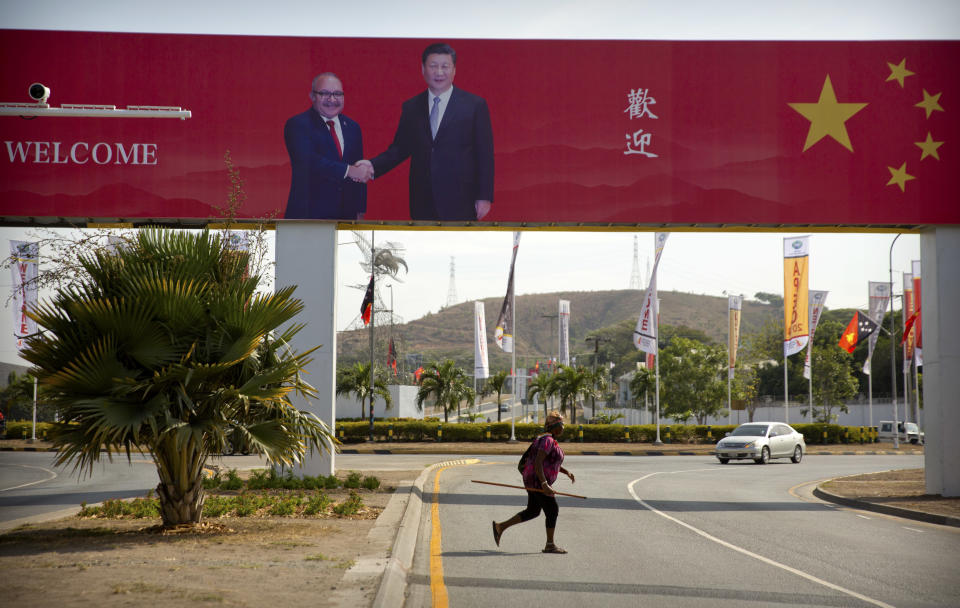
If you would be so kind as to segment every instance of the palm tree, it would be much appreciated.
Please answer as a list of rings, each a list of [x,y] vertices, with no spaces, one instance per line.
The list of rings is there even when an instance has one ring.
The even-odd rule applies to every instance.
[[[561,412],[566,414],[567,404],[571,404],[570,424],[576,424],[576,402],[578,397],[587,394],[592,390],[589,383],[588,372],[582,367],[575,368],[570,366],[561,365],[558,371],[553,376],[549,392],[559,396],[561,400]]]
[[[608,370],[604,367],[599,367],[587,372],[588,376],[588,383],[590,391],[588,395],[592,400],[592,417],[596,418],[596,398],[604,395],[609,387],[609,377]]]
[[[418,408],[422,409],[423,403],[433,394],[435,402],[443,408],[444,414],[444,422],[448,423],[448,413],[455,408],[459,411],[461,401],[466,400],[472,403],[475,398],[475,394],[463,369],[456,366],[454,360],[448,359],[442,363],[432,362],[420,377],[419,386],[416,401]]]
[[[497,421],[501,423],[502,419],[500,408],[502,395],[506,383],[506,380],[509,375],[507,371],[503,370],[497,372],[487,380],[487,386],[492,391],[497,393]]]
[[[548,403],[549,398],[552,394],[551,388],[552,382],[552,374],[541,372],[534,376],[528,381],[527,387],[527,397],[528,401],[533,401],[534,397],[538,395],[543,399],[544,409],[544,419],[545,419],[549,408]]]
[[[200,522],[204,498],[201,472],[209,455],[222,452],[230,435],[266,456],[271,463],[289,465],[302,460],[308,449],[328,449],[334,440],[327,426],[313,414],[292,407],[291,393],[313,398],[317,392],[300,377],[313,349],[297,355],[288,344],[303,325],[290,322],[304,307],[293,295],[293,285],[271,294],[257,293],[260,275],[247,275],[248,253],[225,249],[218,234],[155,230],[139,231],[126,247],[112,251],[100,250],[80,255],[82,274],[30,314],[46,331],[30,339],[24,353],[60,417],[52,432],[57,464],[69,463],[91,475],[94,463],[114,451],[146,450],[155,460],[160,481],[157,489],[164,526]]]
[[[370,378],[370,365],[358,362],[351,367],[339,370],[338,369],[335,392],[337,396],[353,394],[361,404],[361,417],[365,417],[365,405],[368,398],[370,399],[369,416],[373,415],[374,400],[378,397],[383,399],[388,410],[392,405],[392,399],[388,389],[386,381],[381,374],[375,373],[373,389],[371,393]]]

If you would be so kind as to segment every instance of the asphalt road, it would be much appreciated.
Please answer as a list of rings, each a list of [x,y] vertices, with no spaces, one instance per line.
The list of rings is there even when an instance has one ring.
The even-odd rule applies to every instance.
[[[435,475],[426,481],[423,494],[425,503],[407,607],[442,606],[445,592],[450,606],[469,607],[546,605],[558,607],[609,606],[687,607],[692,606],[956,606],[960,597],[960,530],[839,508],[812,498],[810,482],[848,474],[922,466],[922,456],[810,456],[797,466],[785,460],[762,466],[746,463],[721,465],[712,457],[621,457],[571,456],[564,465],[578,476],[575,486],[562,476],[555,489],[589,496],[587,500],[561,497],[556,542],[570,551],[569,555],[543,555],[543,517],[507,530],[498,549],[492,539],[490,520],[503,521],[525,506],[524,492],[470,483],[472,479],[519,484],[514,458],[480,457],[482,464],[447,467],[439,472],[438,493],[434,493]],[[431,535],[440,532],[441,545],[431,553]],[[432,502],[436,501],[440,524],[434,526]]]
[[[686,607],[691,606],[956,606],[960,597],[960,530],[836,507],[809,495],[815,481],[849,474],[923,466],[922,456],[874,456],[808,456],[797,466],[783,459],[761,467],[748,462],[722,465],[709,456],[620,457],[569,456],[564,464],[578,476],[574,486],[563,476],[555,488],[588,496],[587,501],[562,497],[556,542],[570,551],[569,555],[543,555],[543,518],[511,528],[496,548],[490,530],[491,519],[505,520],[525,506],[524,492],[472,483],[470,479],[519,484],[513,456],[478,456],[479,463],[442,468],[435,493],[436,474],[428,478],[423,490],[424,507],[406,606],[470,607],[547,605],[559,607],[610,606]],[[0,452],[0,529],[12,527],[28,517],[74,513],[81,502],[94,503],[107,498],[141,496],[158,483],[153,464],[139,456],[130,465],[123,456],[97,466],[93,475],[79,479],[71,470],[52,466],[53,453]],[[338,468],[364,471],[409,470],[466,457],[465,455],[338,455]],[[224,458],[220,463],[232,469],[264,466],[257,456]],[[435,530],[441,538],[438,550],[430,552]]]
[[[77,511],[81,503],[94,504],[109,498],[125,498],[139,496],[156,487],[159,481],[152,461],[135,454],[129,464],[126,456],[114,455],[113,462],[105,461],[95,465],[92,474],[79,475],[70,467],[54,467],[54,452],[1,452],[0,457],[0,530],[10,528],[38,516],[65,516]]]

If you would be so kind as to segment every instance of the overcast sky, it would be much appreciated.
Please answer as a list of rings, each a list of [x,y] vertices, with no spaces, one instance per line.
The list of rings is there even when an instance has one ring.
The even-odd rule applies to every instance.
[[[194,1],[170,0],[160,3],[37,0],[33,2],[2,2],[0,22],[4,28],[262,35],[487,38],[696,39],[960,39],[960,2],[949,0],[914,0],[909,3],[884,0],[809,0],[801,2],[739,1],[646,2],[642,1],[529,1],[443,2],[441,10],[425,9],[424,2],[366,1],[359,5],[337,5],[315,2]],[[376,240],[402,243],[411,272],[392,288],[395,311],[408,321],[445,306],[449,295],[451,255],[456,267],[454,286],[458,301],[504,295],[512,238],[511,232],[477,232],[377,231]],[[720,296],[725,292],[752,296],[759,291],[783,293],[782,238],[804,234],[800,231],[785,233],[673,233],[666,244],[658,277],[659,289]],[[646,279],[654,233],[543,232],[524,232],[519,249],[516,285],[519,294],[572,290],[610,290],[630,287],[635,233],[639,244],[640,275]],[[893,234],[814,234],[811,239],[810,288],[828,290],[827,307],[867,307],[867,281],[888,281],[888,256]],[[350,231],[340,237],[338,330],[356,318],[363,293],[345,286],[366,282]],[[894,283],[898,285],[911,260],[920,258],[919,236],[903,235],[893,249]],[[0,360],[16,362],[12,341],[0,343]],[[0,238],[25,238],[25,231],[2,229]],[[1,328],[10,328],[12,313],[7,307]],[[0,277],[0,289],[9,293],[9,275]],[[361,16],[353,16],[348,9],[361,7]]]

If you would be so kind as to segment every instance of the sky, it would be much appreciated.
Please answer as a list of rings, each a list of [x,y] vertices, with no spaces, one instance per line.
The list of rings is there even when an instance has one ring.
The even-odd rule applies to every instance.
[[[636,0],[579,2],[556,0],[445,2],[441,11],[413,10],[424,2],[364,1],[361,17],[329,18],[341,9],[331,4],[297,1],[278,3],[242,0],[170,1],[148,4],[125,1],[37,0],[33,2],[0,2],[2,28],[218,34],[321,36],[563,39],[856,40],[960,38],[960,2],[953,0],[915,0],[909,3],[887,0],[808,0],[801,2],[687,0],[673,3]],[[377,231],[374,239],[402,244],[409,269],[383,296],[405,322],[446,306],[451,286],[451,257],[455,265],[454,287],[458,302],[505,295],[513,234],[508,231]],[[629,288],[637,238],[641,281],[646,279],[653,252],[653,232],[540,232],[522,234],[516,270],[517,294],[625,289]],[[737,233],[675,232],[668,238],[658,274],[658,289],[716,296],[783,291],[782,238],[806,234],[799,231],[784,233]],[[810,288],[828,290],[827,308],[867,307],[867,281],[889,281],[888,258],[895,234],[852,234],[814,233],[811,239]],[[348,286],[366,283],[351,231],[340,232],[337,329],[344,329],[357,317],[363,293]],[[920,253],[919,235],[902,235],[892,249],[895,292],[899,292],[901,274]],[[0,341],[0,361],[18,362],[11,341]],[[13,314],[8,305],[0,320],[0,331],[11,336]],[[0,239],[26,239],[25,230],[0,228]],[[11,279],[8,273],[0,277],[0,292],[9,294]]]

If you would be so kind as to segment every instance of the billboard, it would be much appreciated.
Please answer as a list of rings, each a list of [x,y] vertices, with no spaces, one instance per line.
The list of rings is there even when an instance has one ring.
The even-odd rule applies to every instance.
[[[456,65],[427,70],[420,54],[434,40],[187,35],[7,30],[0,41],[3,72],[0,102],[29,102],[27,87],[38,81],[52,90],[48,103],[181,107],[192,112],[189,119],[0,116],[0,215],[7,218],[216,219],[223,215],[231,187],[224,158],[228,153],[247,196],[231,214],[248,219],[342,219],[410,226],[467,225],[496,226],[503,224],[549,225],[886,226],[960,223],[960,207],[955,203],[960,161],[948,148],[960,138],[960,123],[950,101],[960,98],[960,41],[811,42],[455,40]],[[340,117],[331,128],[320,114],[324,103],[340,104]],[[426,92],[452,83],[452,95],[437,102]],[[356,160],[372,159],[373,180],[366,182]],[[326,71],[337,76],[318,83],[313,78]]]

